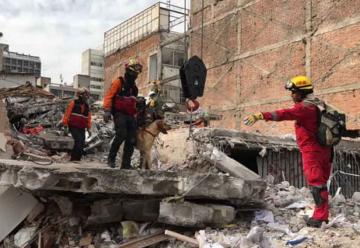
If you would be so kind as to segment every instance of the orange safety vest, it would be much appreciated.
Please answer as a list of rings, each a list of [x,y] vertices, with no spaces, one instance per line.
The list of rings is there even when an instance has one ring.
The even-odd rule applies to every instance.
[[[89,107],[88,104],[84,103],[80,103],[80,101],[79,100],[75,100],[73,109],[69,118],[69,124],[68,122],[69,127],[82,128],[87,128],[88,126]],[[83,109],[82,107],[83,104]]]
[[[123,78],[121,76],[119,79],[121,82],[121,86],[119,90],[115,96],[114,95],[113,104],[113,108],[115,112],[118,112],[129,115],[134,116],[137,114],[136,103],[137,88],[135,85],[129,89],[125,89],[124,82]]]

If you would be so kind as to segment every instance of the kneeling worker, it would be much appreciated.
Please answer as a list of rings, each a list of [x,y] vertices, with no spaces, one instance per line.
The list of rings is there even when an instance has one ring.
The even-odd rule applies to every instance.
[[[83,150],[85,145],[85,128],[91,136],[90,130],[91,126],[91,115],[89,106],[88,102],[89,94],[89,90],[86,88],[79,88],[76,94],[77,98],[71,101],[68,105],[63,118],[63,123],[65,130],[65,134],[67,134],[69,130],[74,140],[74,145],[73,149],[71,153],[71,157],[70,161],[80,161],[82,156],[84,152]]]

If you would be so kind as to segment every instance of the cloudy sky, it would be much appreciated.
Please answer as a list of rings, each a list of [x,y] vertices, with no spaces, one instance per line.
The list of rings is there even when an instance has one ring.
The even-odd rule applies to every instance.
[[[52,77],[52,82],[59,82],[59,75],[62,74],[65,82],[72,82],[73,75],[80,73],[81,53],[88,48],[102,48],[103,38],[104,32],[158,1],[154,0],[0,0],[0,31],[5,35],[0,39],[0,43],[6,43],[10,45],[10,51],[40,56],[42,63],[42,75]],[[183,6],[183,0],[171,0],[172,4]]]

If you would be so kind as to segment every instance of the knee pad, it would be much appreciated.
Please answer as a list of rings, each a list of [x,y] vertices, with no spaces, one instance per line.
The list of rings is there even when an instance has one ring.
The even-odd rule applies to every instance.
[[[315,203],[316,206],[320,206],[323,202],[324,204],[324,200],[321,196],[321,192],[326,191],[327,189],[326,185],[322,185],[324,186],[311,186],[311,188],[310,189],[314,199]]]

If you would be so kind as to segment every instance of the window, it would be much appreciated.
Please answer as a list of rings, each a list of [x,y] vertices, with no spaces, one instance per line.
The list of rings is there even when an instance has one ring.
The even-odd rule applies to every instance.
[[[149,81],[156,80],[157,80],[157,54],[154,54],[150,56],[149,61]]]
[[[98,89],[101,90],[102,88],[102,86],[94,85],[90,85],[90,88],[94,89]]]
[[[94,62],[92,61],[89,63],[93,66],[97,66],[102,67],[103,65],[103,63],[98,62]]]
[[[94,81],[101,82],[104,80],[102,78],[92,77],[90,77],[90,81]]]

